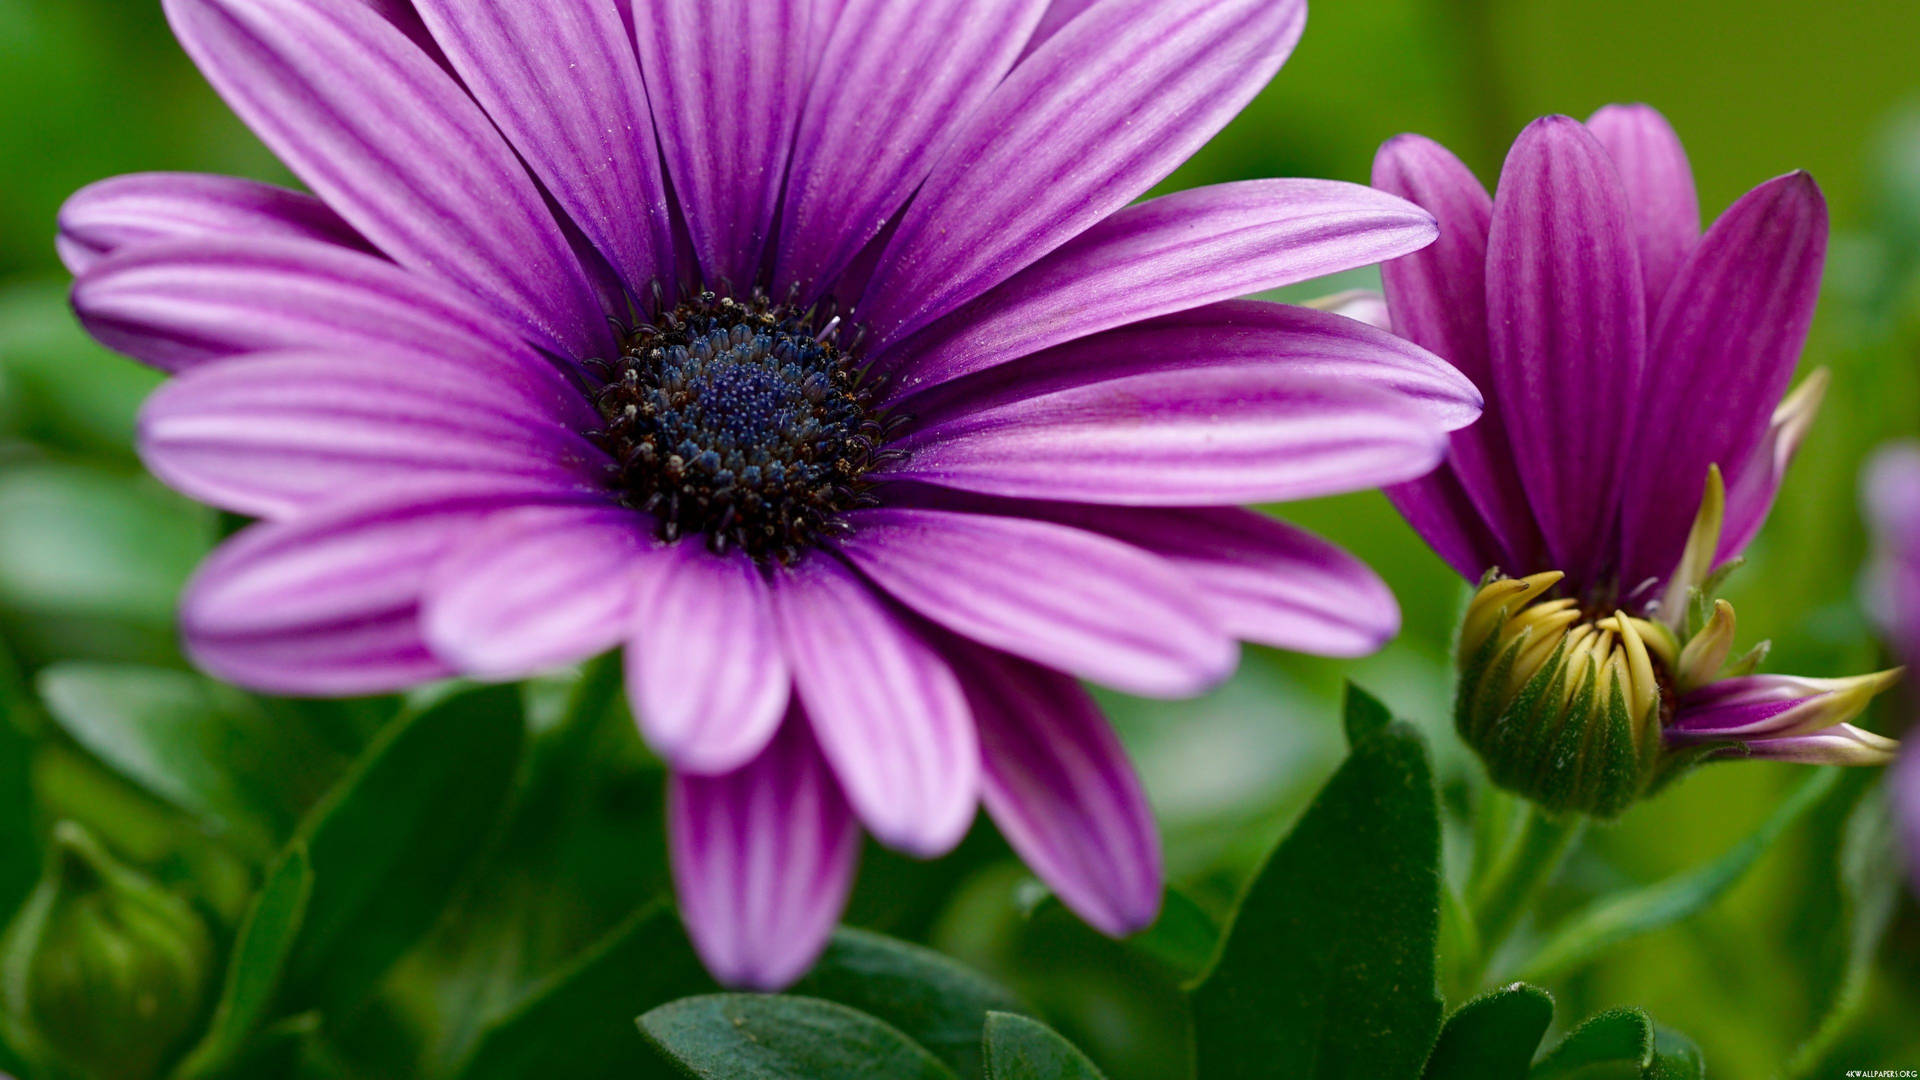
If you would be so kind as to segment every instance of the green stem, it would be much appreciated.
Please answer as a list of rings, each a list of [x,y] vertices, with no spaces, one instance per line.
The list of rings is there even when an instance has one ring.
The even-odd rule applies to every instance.
[[[1585,818],[1575,815],[1555,818],[1529,803],[1518,837],[1509,845],[1503,858],[1477,891],[1473,901],[1480,942],[1480,966],[1482,975],[1546,883],[1553,877],[1585,828]]]

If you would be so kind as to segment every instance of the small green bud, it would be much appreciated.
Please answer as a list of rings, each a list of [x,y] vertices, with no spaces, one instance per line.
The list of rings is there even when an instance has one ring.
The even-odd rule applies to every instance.
[[[51,1075],[76,1074],[95,1080],[152,1080],[196,1032],[205,1012],[211,983],[214,946],[205,923],[188,903],[116,860],[76,823],[57,825],[43,878],[0,943],[0,1008],[23,1053],[45,1063]]]
[[[1671,667],[1678,646],[1667,627],[1618,612],[1589,618],[1572,599],[1541,599],[1563,576],[1554,571],[1521,579],[1489,578],[1474,597],[1462,628],[1455,726],[1482,758],[1494,782],[1553,810],[1612,818],[1645,792],[1662,755],[1662,716],[1671,709],[1671,695],[1662,674]]]

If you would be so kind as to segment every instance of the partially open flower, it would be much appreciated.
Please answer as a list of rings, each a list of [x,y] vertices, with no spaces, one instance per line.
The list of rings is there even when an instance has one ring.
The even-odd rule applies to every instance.
[[[1426,478],[1388,490],[1407,520],[1463,575],[1480,583],[1461,630],[1457,725],[1500,783],[1553,809],[1611,816],[1701,759],[1730,754],[1811,762],[1874,764],[1890,760],[1894,742],[1848,724],[1898,673],[1829,680],[1755,674],[1765,646],[1734,659],[1735,610],[1713,592],[1758,530],[1824,392],[1824,371],[1785,394],[1812,315],[1826,246],[1827,219],[1821,191],[1803,172],[1774,179],[1743,196],[1702,236],[1689,165],[1666,120],[1645,106],[1609,106],[1584,124],[1563,116],[1535,121],[1513,146],[1494,197],[1443,147],[1412,135],[1389,141],[1376,160],[1375,184],[1432,210],[1443,227],[1439,243],[1384,268],[1390,327],[1454,362],[1487,394],[1483,420],[1451,437],[1449,464]],[[1365,317],[1364,308],[1347,300],[1337,310]]]

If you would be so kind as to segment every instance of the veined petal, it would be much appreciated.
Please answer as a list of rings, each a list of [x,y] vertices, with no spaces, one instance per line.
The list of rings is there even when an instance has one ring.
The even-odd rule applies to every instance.
[[[60,210],[58,247],[67,268],[77,277],[117,249],[143,242],[206,237],[262,237],[313,241],[363,251],[370,251],[365,240],[316,197],[252,180],[190,173],[145,173],[119,176],[87,186],[69,198]]]
[[[847,519],[853,531],[835,545],[867,578],[925,617],[974,640],[1130,693],[1164,697],[1190,696],[1210,688],[1231,673],[1238,651],[1195,589],[1194,582],[1165,561],[1118,540],[1051,522],[948,510],[887,508],[852,512]]]
[[[185,646],[197,665],[217,677],[257,690],[291,696],[353,696],[394,691],[453,674],[453,669],[428,650],[419,626],[420,599],[431,569],[493,515],[523,506],[565,501],[546,486],[488,480],[421,488],[385,488],[289,521],[252,525],[216,550],[188,583],[180,605]]]
[[[772,226],[812,68],[813,3],[809,0],[634,0],[635,37],[662,152],[699,267],[709,285],[743,290],[756,280]]]
[[[672,228],[645,90],[626,24],[613,0],[525,0],[515,3],[469,2],[465,0],[413,0],[418,10],[464,83],[580,231],[617,272],[631,295],[644,296],[651,282],[672,280]]]
[[[873,331],[876,351],[973,299],[1145,192],[1212,136],[1272,78],[1298,41],[1306,17],[1304,0],[1107,0],[1069,22],[1014,69],[957,133],[905,214],[871,278],[860,314]]]
[[[959,842],[973,817],[979,790],[979,747],[963,694],[951,668],[929,643],[866,584],[831,556],[817,553],[774,577],[776,608],[799,695],[815,736],[860,819],[879,841],[922,858],[942,854]]]
[[[1834,679],[1772,674],[1745,676],[1720,680],[1683,696],[1667,735],[1681,742],[1724,739],[1759,740],[1810,734],[1845,722],[1859,715],[1873,698],[1898,682],[1902,672],[1895,669],[1867,675]]]
[[[1027,52],[1031,53],[1068,23],[1100,0],[1051,0],[1027,48]]]
[[[673,545],[641,579],[625,660],[629,693],[649,745],[678,772],[710,775],[733,771],[761,753],[786,714],[791,694],[791,675],[766,579],[755,563],[743,555],[714,555],[695,539]]]
[[[1631,211],[1617,171],[1601,144],[1578,121],[1555,115],[1531,123],[1514,144],[1498,186],[1490,229],[1487,281],[1492,394],[1501,404],[1516,465],[1555,566],[1578,580],[1598,580],[1615,559],[1623,456],[1644,403],[1641,390],[1647,353],[1645,295]],[[1705,467],[1685,482],[1698,489]]]
[[[1150,806],[1122,747],[1089,695],[1071,678],[990,650],[958,644],[952,651],[979,728],[983,760],[983,803],[1014,850],[1069,908],[1103,933],[1118,937],[1146,928],[1158,916],[1163,888],[1162,853]]]
[[[1383,581],[1360,560],[1315,535],[1256,511],[1236,507],[1144,508],[996,498],[918,485],[903,485],[890,492],[889,504],[1042,520],[1108,536],[1163,559],[1184,573],[1231,636],[1291,650],[1323,655],[1358,656],[1374,652],[1399,630],[1399,606]]]
[[[1388,392],[1425,415],[1436,428],[1453,429],[1471,423],[1481,410],[1482,395],[1459,371],[1412,342],[1355,320],[1310,308],[1259,301],[1227,301],[1144,321],[1068,342],[1014,363],[999,364],[915,394],[907,408],[921,426],[931,426],[973,412],[1142,375],[1204,372],[1211,369],[1268,367],[1282,377],[1315,376]]]
[[[1830,377],[1824,367],[1810,373],[1775,409],[1764,440],[1755,446],[1746,463],[1733,471],[1733,484],[1727,489],[1725,519],[1715,559],[1716,566],[1738,556],[1759,532],[1772,508],[1787,471],[1818,414]]]
[[[807,970],[822,951],[847,901],[859,852],[859,830],[829,768],[807,732],[804,718],[795,714],[760,755],[736,771],[715,777],[675,773],[668,787],[668,823],[676,897],[690,937],[709,970],[724,985],[767,992],[783,989]]]
[[[280,239],[204,238],[144,243],[103,258],[76,281],[72,302],[83,325],[103,343],[163,370],[177,372],[206,361],[261,351],[308,349],[346,355],[372,352],[434,355],[452,362],[493,368],[498,377],[515,370],[529,394],[561,411],[570,400],[576,418],[591,423],[595,417],[582,395],[511,327],[453,290],[422,279],[383,259],[331,245]]]
[[[1716,221],[1679,271],[1654,327],[1653,354],[1660,361],[1653,369],[1627,475],[1635,496],[1625,504],[1624,537],[1629,572],[1642,576],[1664,575],[1680,553],[1708,466],[1718,464],[1725,470],[1748,466],[1789,383],[1812,319],[1826,249],[1828,213],[1819,187],[1803,172],[1768,181],[1746,194]],[[1744,477],[1729,474],[1729,485],[1739,486]]]
[[[807,300],[820,295],[901,207],[925,176],[942,147],[1011,69],[1040,16],[1046,0],[1009,0],[983,5],[973,0],[846,0],[829,39],[801,119],[785,199],[781,242],[775,262],[774,291],[777,296],[796,285]]]
[[[414,480],[492,477],[546,482],[561,487],[591,487],[608,463],[604,453],[567,424],[532,408],[512,386],[483,377],[484,362],[462,365],[424,354],[285,352],[248,355],[199,366],[162,386],[140,411],[140,455],[159,479],[193,498],[252,516],[278,518],[402,478]]]
[[[1747,755],[1753,758],[1816,765],[1877,766],[1893,761],[1900,745],[1896,741],[1848,724],[1841,724],[1806,735],[1752,741],[1744,744]]]
[[[901,395],[1104,330],[1405,255],[1431,242],[1437,233],[1429,214],[1400,199],[1359,185],[1317,180],[1254,180],[1179,192],[1121,210],[904,345],[890,390]]]
[[[1151,372],[1062,389],[957,414],[908,434],[897,443],[910,457],[875,477],[916,480],[985,494],[1120,505],[1183,506],[1279,501],[1362,489],[1410,479],[1430,471],[1444,455],[1445,434],[1428,413],[1400,394],[1320,371],[1302,373],[1270,362]]]
[[[637,583],[644,574],[661,572],[652,555],[652,522],[630,509],[610,504],[530,507],[498,515],[468,535],[435,568],[427,583],[423,613],[424,632],[433,651],[465,674],[484,679],[517,680],[603,653],[621,642],[630,626]]]
[[[457,286],[532,332],[541,343],[573,359],[610,354],[611,338],[593,289],[534,184],[485,114],[444,71],[391,23],[363,6],[318,0],[164,0],[169,19],[186,50],[228,104],[328,205],[395,260],[417,272]]]
[[[1374,185],[1406,198],[1435,215],[1441,235],[1433,245],[1383,265],[1381,272],[1393,330],[1447,361],[1482,388],[1493,387],[1487,328],[1487,243],[1494,202],[1474,175],[1445,148],[1421,136],[1401,135],[1382,145],[1373,165]],[[1495,400],[1476,424],[1453,433],[1447,462],[1433,473],[1388,492],[1414,528],[1469,580],[1475,580],[1490,567],[1532,567],[1547,563],[1546,547],[1514,463],[1503,402]]]
[[[1683,146],[1665,117],[1648,105],[1607,105],[1588,118],[1587,127],[1607,150],[1619,173],[1633,213],[1646,288],[1646,310],[1650,318],[1655,314],[1680,267],[1700,239],[1700,217],[1693,176]]]

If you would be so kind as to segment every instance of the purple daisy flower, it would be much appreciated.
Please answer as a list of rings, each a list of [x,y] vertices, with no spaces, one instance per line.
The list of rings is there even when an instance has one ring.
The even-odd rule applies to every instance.
[[[1882,451],[1869,466],[1865,487],[1866,513],[1875,535],[1877,556],[1863,589],[1869,607],[1884,629],[1889,642],[1909,666],[1920,664],[1920,446],[1904,445]],[[1893,798],[1916,889],[1920,889],[1920,752],[1909,746],[1894,769]]]
[[[1228,674],[1240,639],[1338,656],[1370,652],[1398,629],[1393,598],[1365,566],[1323,541],[1236,506],[1402,482],[1431,470],[1480,397],[1460,373],[1405,340],[1329,313],[1232,298],[1416,251],[1436,235],[1430,214],[1355,184],[1280,180],[1221,185],[1130,205],[1232,117],[1278,71],[1305,23],[1298,0],[166,0],[174,30],[215,88],[316,195],[204,176],[124,176],[77,194],[61,216],[77,311],[100,340],[177,376],[144,409],[140,448],[155,474],[189,495],[261,520],[210,557],[182,601],[187,648],[210,673],[274,693],[351,696],[457,675],[508,680],[624,646],[629,691],[643,734],[675,771],[669,810],[677,888],[692,937],[716,975],[733,984],[777,988],[809,966],[839,914],[853,874],[860,829],[920,857],[948,850],[983,803],[1017,852],[1090,924],[1117,935],[1151,922],[1162,890],[1159,845],[1139,784],[1079,677],[1143,695],[1189,696]]]
[[[1559,115],[1536,120],[1514,143],[1493,196],[1441,145],[1413,135],[1387,142],[1375,162],[1374,183],[1432,210],[1443,229],[1438,244],[1383,268],[1391,327],[1451,361],[1488,393],[1484,418],[1452,436],[1449,463],[1432,475],[1388,490],[1408,522],[1462,575],[1481,584],[1462,630],[1458,724],[1500,781],[1553,807],[1610,815],[1708,751],[1811,762],[1885,762],[1893,743],[1847,723],[1895,674],[1829,680],[1753,674],[1759,654],[1730,663],[1734,609],[1710,594],[1759,529],[1822,395],[1824,372],[1786,393],[1813,314],[1828,236],[1824,197],[1806,173],[1789,174],[1753,188],[1702,234],[1690,165],[1667,121],[1648,106],[1608,106],[1584,123]]]

